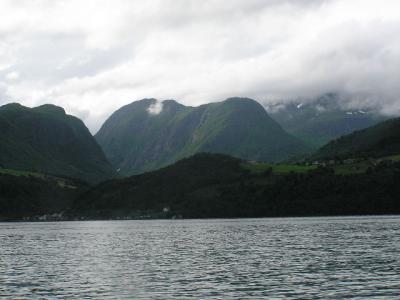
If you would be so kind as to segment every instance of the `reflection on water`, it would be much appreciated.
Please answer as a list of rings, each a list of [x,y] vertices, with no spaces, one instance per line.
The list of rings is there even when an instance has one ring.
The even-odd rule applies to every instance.
[[[189,299],[210,298],[215,299],[244,298],[309,299],[378,298],[397,298],[400,294],[400,217],[354,217],[350,218],[312,218],[213,220],[127,221],[39,223],[0,223],[0,298],[82,299],[86,297],[91,299],[124,298],[163,299],[174,298]]]

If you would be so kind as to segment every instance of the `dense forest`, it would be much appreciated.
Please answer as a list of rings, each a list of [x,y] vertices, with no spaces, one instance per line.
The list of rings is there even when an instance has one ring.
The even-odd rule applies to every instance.
[[[343,175],[335,173],[334,169],[321,167],[298,171],[276,172],[271,168],[256,171],[249,167],[247,162],[227,156],[212,154],[199,154],[161,170],[124,179],[107,181],[91,189],[78,198],[70,212],[71,216],[79,216],[90,219],[172,217],[195,218],[230,217],[302,216],[400,213],[400,205],[397,197],[400,190],[400,163],[382,163],[363,172]]]
[[[74,179],[64,178],[29,172],[13,171],[4,172],[4,169],[0,174],[0,221],[15,220],[36,220],[63,219],[63,215],[64,211],[70,208],[75,198],[82,193],[82,191],[88,188],[88,185],[82,181]]]
[[[13,171],[0,173],[0,220],[66,220],[91,219],[185,218],[304,216],[331,215],[386,214],[400,213],[400,202],[397,197],[400,192],[400,162],[383,161],[377,164],[362,168],[357,165],[345,165],[324,167],[318,166],[268,164],[250,162],[224,155],[202,153],[180,161],[173,165],[159,170],[127,178],[110,180],[91,187],[87,184],[78,180],[29,172]]]

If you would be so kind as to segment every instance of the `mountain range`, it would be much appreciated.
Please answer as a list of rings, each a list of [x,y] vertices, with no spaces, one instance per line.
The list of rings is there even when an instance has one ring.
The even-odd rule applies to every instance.
[[[86,218],[90,219],[160,217],[235,217],[393,213],[400,213],[400,205],[397,200],[400,174],[400,118],[377,122],[381,117],[373,111],[355,110],[345,113],[334,109],[310,120],[309,128],[318,129],[318,124],[337,126],[335,132],[315,131],[315,138],[334,136],[345,129],[367,126],[371,121],[374,125],[334,139],[313,152],[303,135],[294,136],[283,129],[270,115],[277,119],[276,113],[268,113],[259,103],[247,98],[230,98],[224,101],[193,107],[184,106],[172,100],[160,102],[154,99],[136,101],[119,109],[106,121],[94,138],[82,121],[65,113],[64,109],[53,105],[46,105],[30,108],[14,103],[0,106],[0,220],[42,220],[37,215],[50,214],[62,219]],[[285,106],[287,111],[297,112],[298,131],[306,127],[307,116],[316,110],[325,111],[311,104]],[[296,155],[303,158],[287,160]],[[342,126],[348,122],[354,127]]]
[[[154,99],[146,99],[134,102],[119,109],[109,117],[95,136],[97,141],[113,166],[121,175],[131,175],[157,169],[199,152],[222,153],[249,160],[256,160],[273,162],[287,159],[292,156],[306,153],[310,150],[303,142],[284,131],[278,123],[272,119],[261,105],[252,99],[244,98],[230,98],[225,101],[207,104],[196,107],[188,107],[171,100],[160,102]]]
[[[299,101],[294,101],[287,103],[277,103],[273,105],[268,105],[267,110],[271,117],[275,119],[287,132],[301,139],[311,147],[316,149],[332,140],[355,131],[369,127],[388,118],[380,113],[376,108],[368,107],[354,109],[342,107],[339,96],[335,94],[327,94],[313,99],[307,99],[303,102]]]

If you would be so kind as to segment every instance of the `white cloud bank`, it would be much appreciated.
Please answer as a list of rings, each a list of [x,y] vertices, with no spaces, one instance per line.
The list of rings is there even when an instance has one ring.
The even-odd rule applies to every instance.
[[[313,97],[328,92],[337,92],[354,102],[378,105],[387,113],[400,113],[400,0],[235,0],[111,0],[0,0],[0,103],[17,101],[29,106],[45,103],[53,103],[65,107],[68,112],[81,117],[94,133],[111,112],[125,104],[140,98],[176,99],[187,105],[196,105],[233,96],[249,96],[265,104],[280,98]]]

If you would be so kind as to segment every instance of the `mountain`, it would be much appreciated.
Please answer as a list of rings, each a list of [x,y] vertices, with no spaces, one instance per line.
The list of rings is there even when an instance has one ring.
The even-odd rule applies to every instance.
[[[103,182],[79,196],[67,214],[71,218],[99,219],[152,218],[172,218],[176,217],[189,218],[248,217],[286,216],[377,214],[388,214],[400,213],[400,203],[398,196],[400,189],[400,163],[385,165],[373,166],[365,172],[337,173],[331,169],[291,165],[271,165],[245,161],[224,155],[207,153],[196,155],[159,170],[121,179],[117,179]]]
[[[338,96],[334,94],[328,94],[306,102],[297,102],[285,104],[279,103],[268,107],[267,109],[270,115],[288,132],[304,141],[315,148],[319,147],[331,140],[354,131],[366,128],[386,119],[386,117],[381,115],[374,108],[352,109],[345,109],[340,105]]]
[[[62,108],[52,105],[43,105],[32,109],[15,103],[0,106],[0,167],[3,168],[35,171],[78,178],[91,182],[96,182],[107,179],[115,174],[101,149],[82,121],[75,117],[66,114]]]
[[[328,143],[319,150],[314,156],[316,158],[332,158],[336,157],[343,158],[366,157],[380,157],[400,154],[400,118],[395,118],[377,124],[377,125],[346,135]]]
[[[303,143],[287,133],[271,118],[260,104],[253,100],[246,98],[230,98],[225,101],[203,105],[196,107],[187,107],[172,100],[168,100],[161,103],[154,99],[146,99],[134,102],[121,108],[111,115],[95,136],[111,163],[124,175],[136,174],[156,169],[170,164],[185,157],[201,152],[223,153],[246,159],[269,161],[278,161],[309,150]]]

